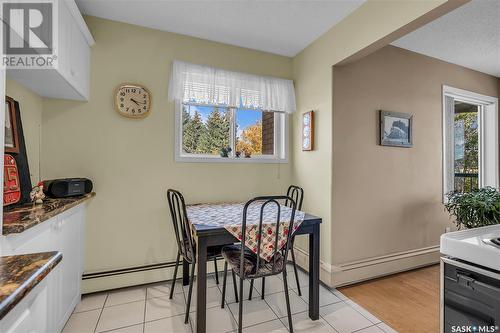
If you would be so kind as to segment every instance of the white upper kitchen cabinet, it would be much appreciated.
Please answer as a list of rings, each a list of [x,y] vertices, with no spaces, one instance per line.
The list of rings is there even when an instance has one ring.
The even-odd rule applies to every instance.
[[[57,28],[58,47],[56,54],[58,58],[58,64],[57,68],[47,69],[7,69],[7,76],[11,78],[35,92],[41,96],[52,98],[87,101],[89,97],[90,69],[90,47],[94,44],[94,40],[74,0],[57,0],[58,30]]]

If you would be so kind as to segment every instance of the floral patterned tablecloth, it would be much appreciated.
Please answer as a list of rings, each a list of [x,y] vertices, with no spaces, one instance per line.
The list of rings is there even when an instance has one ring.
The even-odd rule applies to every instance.
[[[220,204],[199,204],[187,206],[187,215],[189,222],[193,225],[201,225],[208,226],[223,227],[239,240],[241,241],[242,237],[242,222],[243,210],[245,203],[222,203]],[[260,256],[267,261],[270,261],[275,252],[274,248],[276,234],[277,206],[269,203],[264,210]],[[255,253],[257,253],[258,240],[260,236],[257,231],[260,217],[260,211],[262,203],[256,202],[249,206],[247,213],[247,221],[245,245],[249,249]],[[278,251],[286,244],[287,236],[291,236],[288,227],[290,223],[292,209],[282,205],[280,207],[280,224],[278,240]],[[303,221],[305,216],[304,212],[296,210],[295,215],[292,233],[298,228]]]

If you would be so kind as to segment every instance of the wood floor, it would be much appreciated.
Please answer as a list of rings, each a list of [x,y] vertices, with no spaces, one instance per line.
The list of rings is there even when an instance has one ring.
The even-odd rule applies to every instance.
[[[416,333],[439,332],[439,265],[428,267],[398,274],[339,289],[344,294],[369,311],[400,333]]]

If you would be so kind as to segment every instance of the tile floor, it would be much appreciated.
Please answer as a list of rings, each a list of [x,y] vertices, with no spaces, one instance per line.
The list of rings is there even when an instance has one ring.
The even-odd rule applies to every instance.
[[[88,333],[101,332],[124,333],[191,333],[195,327],[195,304],[190,307],[190,324],[184,325],[184,314],[187,295],[187,287],[182,288],[180,282],[176,284],[173,300],[168,299],[170,287],[170,281],[143,286],[121,289],[115,291],[91,294],[83,297],[66,324],[63,333]],[[394,333],[395,331],[338,291],[320,287],[320,318],[317,322],[309,319],[307,309],[308,292],[307,288],[308,278],[306,274],[300,271],[300,277],[302,296],[298,296],[295,281],[290,273],[290,300],[295,332],[320,333]],[[244,332],[287,332],[288,323],[281,275],[266,279],[266,295],[263,301],[260,297],[260,281],[256,281],[253,292],[254,297],[251,302],[245,299],[243,321]],[[207,332],[214,333],[232,332],[237,330],[237,319],[238,303],[235,304],[232,279],[227,277],[226,304],[224,309],[220,308],[222,284],[216,285],[214,276],[210,276],[207,285]],[[248,292],[250,284],[246,283],[244,287]],[[192,303],[195,303],[194,290]]]

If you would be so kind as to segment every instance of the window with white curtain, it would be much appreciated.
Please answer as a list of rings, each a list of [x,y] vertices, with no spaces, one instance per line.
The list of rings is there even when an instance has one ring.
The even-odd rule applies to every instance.
[[[447,200],[446,195],[451,192],[469,192],[479,188],[487,186],[498,187],[498,99],[493,97],[483,95],[443,85],[443,201]]]
[[[240,73],[178,61],[173,61],[169,90],[169,99],[174,101],[176,106],[175,129],[175,160],[183,162],[241,162],[282,163],[288,160],[288,115],[295,111],[295,97],[293,84],[291,80]]]

